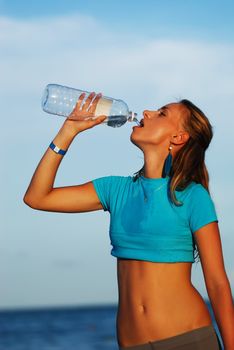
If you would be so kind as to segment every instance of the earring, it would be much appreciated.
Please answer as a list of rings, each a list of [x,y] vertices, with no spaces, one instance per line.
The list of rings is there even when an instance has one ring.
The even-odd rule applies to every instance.
[[[164,166],[164,171],[165,177],[169,176],[172,164],[172,153],[171,155],[172,146],[170,145],[168,149],[169,149],[169,153],[165,161]]]

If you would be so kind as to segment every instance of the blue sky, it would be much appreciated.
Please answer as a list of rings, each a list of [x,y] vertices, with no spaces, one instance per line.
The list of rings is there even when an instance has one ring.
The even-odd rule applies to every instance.
[[[132,31],[140,35],[146,33],[148,37],[171,36],[181,35],[192,38],[207,38],[212,41],[219,40],[231,42],[233,39],[233,14],[234,6],[233,1],[205,0],[169,0],[163,1],[155,0],[139,1],[127,0],[113,1],[103,0],[99,1],[93,0],[80,1],[68,0],[30,1],[0,1],[0,13],[4,16],[8,16],[27,20],[40,17],[53,17],[78,13],[94,17],[113,30],[121,32]]]
[[[232,111],[234,70],[233,5],[231,1],[147,1],[143,2],[129,1],[4,1],[0,1],[0,17],[1,131],[0,145],[2,162],[1,181],[1,192],[4,199],[1,203],[0,262],[0,272],[2,284],[0,291],[0,308],[28,307],[52,305],[75,305],[117,302],[116,260],[111,256],[108,232],[110,215],[101,211],[81,214],[64,214],[35,211],[25,205],[22,199],[34,171],[45,150],[63,123],[63,118],[49,115],[41,111],[40,100],[45,85],[53,82],[88,90],[101,91],[105,95],[123,99],[141,116],[143,109],[159,107],[177,98],[189,98],[207,114],[214,128],[214,137],[206,155],[206,161],[210,175],[210,189],[218,214],[227,272],[233,288],[234,278],[232,247],[234,243],[232,218],[233,196],[233,132],[234,124]],[[143,157],[139,150],[129,141],[132,125],[126,125],[117,129],[101,126],[81,134],[76,138],[62,162],[56,177],[55,186],[65,186],[83,183],[100,176],[132,174],[142,166]],[[206,296],[200,265],[193,265],[193,281],[202,295]]]

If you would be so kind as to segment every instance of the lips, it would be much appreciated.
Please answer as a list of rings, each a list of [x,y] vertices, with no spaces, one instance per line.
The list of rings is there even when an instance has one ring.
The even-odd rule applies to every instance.
[[[144,119],[141,119],[139,122],[140,124],[136,126],[133,126],[133,129],[138,128],[136,129],[140,128],[143,128],[144,126]]]

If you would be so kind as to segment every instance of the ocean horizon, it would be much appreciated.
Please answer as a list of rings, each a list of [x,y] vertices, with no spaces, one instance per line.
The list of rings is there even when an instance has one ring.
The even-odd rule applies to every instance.
[[[99,305],[67,306],[62,306],[8,309],[4,309],[0,310],[0,350],[82,350],[118,350],[118,345],[116,335],[116,322],[117,304],[101,304]],[[206,301],[212,317],[213,323],[218,334],[219,334],[214,318],[209,301]]]

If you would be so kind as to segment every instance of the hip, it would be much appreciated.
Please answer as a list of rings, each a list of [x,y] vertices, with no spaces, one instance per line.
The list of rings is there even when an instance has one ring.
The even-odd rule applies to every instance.
[[[207,326],[197,328],[190,331],[179,334],[165,339],[154,341],[148,341],[144,343],[139,343],[133,346],[127,347],[119,347],[119,350],[171,350],[169,349],[178,350],[198,350],[196,349],[205,350],[221,350],[222,348],[221,344],[218,337],[212,324]]]
[[[192,287],[183,288],[179,287],[177,293],[167,294],[151,292],[147,293],[147,297],[143,297],[138,293],[132,292],[132,295],[128,295],[120,296],[120,301],[117,314],[117,335],[119,343],[123,346],[130,346],[139,343],[145,343],[149,338],[155,341],[166,338],[198,328],[211,325],[212,321],[208,308],[203,299],[196,289]]]

